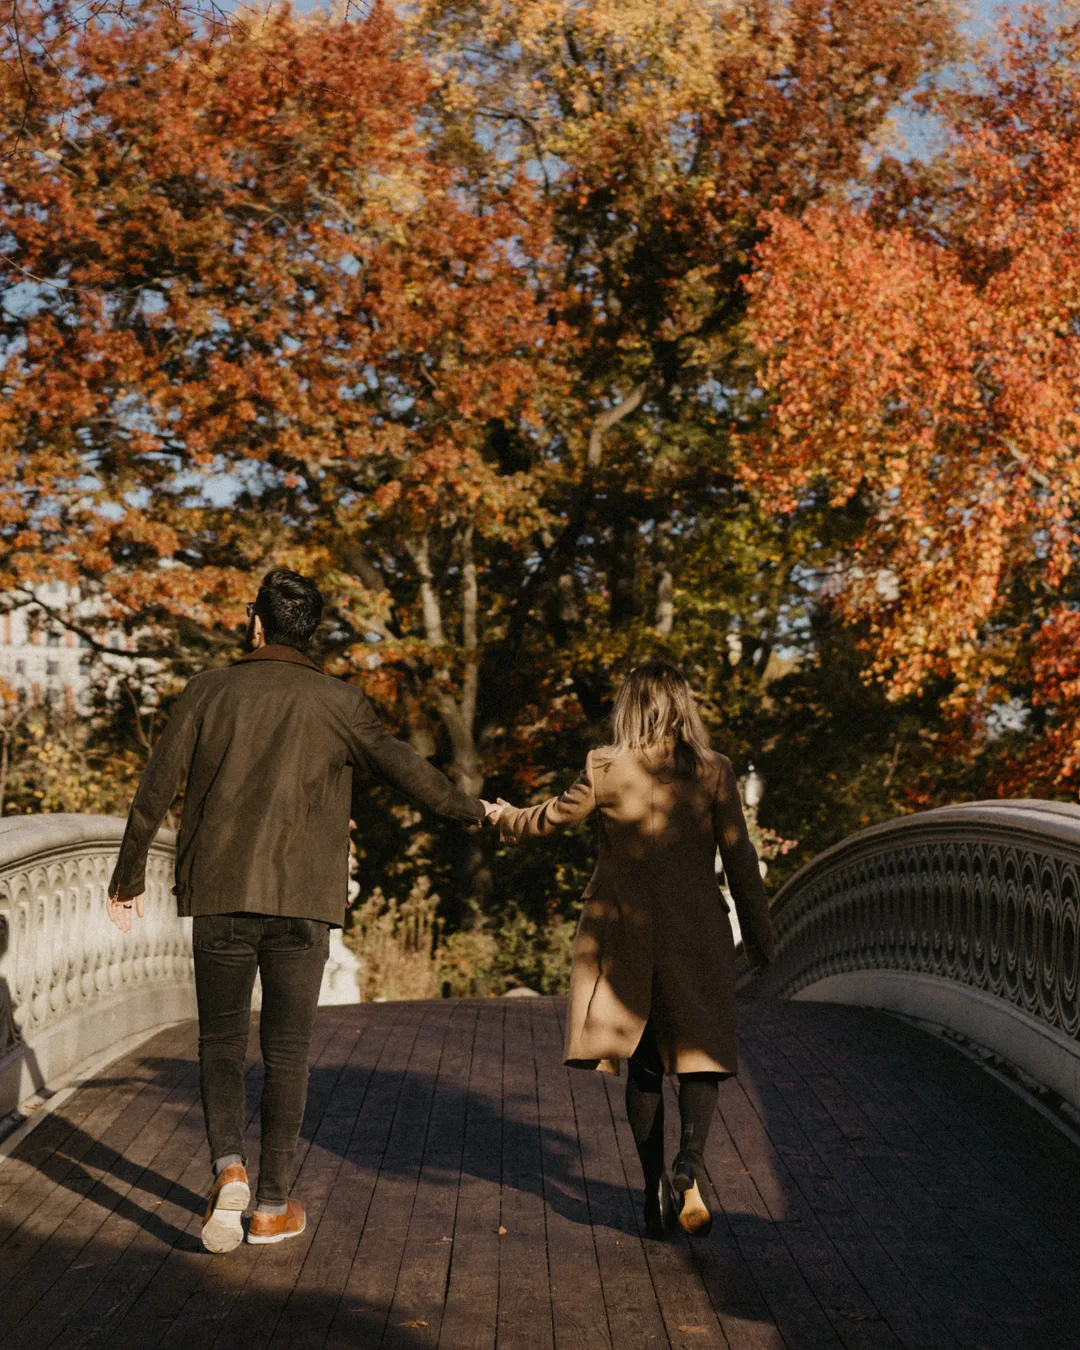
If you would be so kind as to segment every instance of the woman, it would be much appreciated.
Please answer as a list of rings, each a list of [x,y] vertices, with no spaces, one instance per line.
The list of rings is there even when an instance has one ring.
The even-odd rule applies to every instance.
[[[734,939],[714,870],[717,845],[736,907],[747,953],[756,966],[772,960],[773,938],[757,856],[748,835],[730,760],[712,750],[687,681],[672,664],[652,660],[631,671],[613,707],[613,744],[588,754],[584,771],[567,791],[536,806],[520,810],[501,800],[491,817],[504,839],[515,841],[550,834],[600,812],[599,862],[583,894],[584,904],[574,944],[565,1055],[567,1065],[618,1073],[620,1059],[628,1059],[627,1113],[644,1174],[646,1231],[660,1237],[674,1225],[677,1205],[672,1188],[684,1195],[679,1220],[689,1233],[707,1233],[712,1221],[702,1196],[703,1151],[721,1079],[736,1073]],[[670,1178],[664,1168],[663,1076],[678,1074],[681,1140]]]

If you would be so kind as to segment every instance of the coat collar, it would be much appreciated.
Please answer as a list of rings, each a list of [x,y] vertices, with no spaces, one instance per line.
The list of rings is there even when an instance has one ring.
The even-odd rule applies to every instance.
[[[283,644],[267,644],[262,647],[243,656],[235,664],[257,660],[272,660],[304,665],[316,671],[319,669],[307,656],[296,649]]]

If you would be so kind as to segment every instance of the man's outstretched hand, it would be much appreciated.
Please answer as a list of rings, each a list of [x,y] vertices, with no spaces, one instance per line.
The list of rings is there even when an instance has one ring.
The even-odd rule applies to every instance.
[[[107,913],[113,924],[125,933],[130,932],[132,927],[132,911],[133,907],[139,918],[144,917],[144,895],[140,894],[132,899],[120,899],[114,895],[109,896],[107,902]]]

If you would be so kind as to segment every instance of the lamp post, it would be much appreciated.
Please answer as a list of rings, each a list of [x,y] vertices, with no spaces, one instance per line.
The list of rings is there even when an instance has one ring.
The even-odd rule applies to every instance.
[[[744,805],[748,810],[755,812],[764,795],[765,785],[765,780],[751,762],[748,766],[748,773],[739,782],[742,797]]]
[[[765,790],[765,779],[755,768],[753,763],[749,763],[747,773],[738,783],[744,806],[749,829],[754,842],[758,844],[757,811]],[[767,872],[767,863],[759,857],[759,868],[763,879]]]

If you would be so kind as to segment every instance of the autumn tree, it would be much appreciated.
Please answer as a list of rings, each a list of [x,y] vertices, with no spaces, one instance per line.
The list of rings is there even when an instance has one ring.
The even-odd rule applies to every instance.
[[[887,136],[897,103],[956,49],[948,4],[752,3],[625,0],[427,0],[412,10],[411,39],[437,77],[433,96],[442,153],[471,168],[477,192],[525,168],[549,205],[561,258],[554,298],[577,343],[566,392],[548,406],[548,454],[562,466],[540,497],[554,520],[517,559],[503,649],[495,656],[509,710],[528,704],[544,719],[533,670],[552,672],[549,704],[571,687],[585,717],[594,721],[606,706],[612,679],[631,660],[657,647],[689,663],[714,710],[743,703],[755,704],[773,652],[807,617],[798,571],[815,562],[819,521],[761,513],[735,474],[731,429],[756,425],[759,414],[752,356],[745,338],[745,279],[769,207],[797,217],[814,201],[841,199],[866,175],[866,159]],[[566,702],[554,709],[554,739],[564,738]]]
[[[1055,793],[1080,785],[1076,521],[1080,476],[1077,454],[1080,395],[1080,256],[1075,243],[1080,201],[1080,14],[1073,5],[1059,23],[1037,10],[1001,27],[1002,56],[985,54],[969,80],[931,100],[947,131],[947,148],[931,167],[885,162],[877,195],[866,205],[818,205],[797,220],[776,212],[750,288],[752,332],[765,357],[763,381],[771,397],[767,427],[745,442],[745,476],[772,506],[792,510],[817,495],[860,521],[850,548],[838,556],[833,603],[860,630],[873,670],[899,699],[933,687],[954,720],[954,748],[985,749],[1001,730],[1001,709],[1017,702],[1035,715],[1018,758],[998,769],[999,787],[1017,793]]]
[[[503,0],[374,7],[366,19],[278,10],[223,29],[148,0],[79,24],[63,2],[34,12],[37,29],[3,50],[0,114],[9,156],[0,179],[0,224],[10,281],[0,326],[0,578],[15,593],[48,574],[98,594],[103,622],[117,622],[178,675],[233,652],[253,578],[274,562],[315,574],[334,598],[324,643],[329,671],[364,682],[398,726],[477,791],[487,776],[517,793],[552,787],[607,709],[613,677],[634,657],[659,647],[686,662],[740,757],[777,648],[806,622],[811,598],[800,576],[844,531],[814,508],[770,517],[738,475],[734,432],[752,431],[762,418],[742,287],[769,208],[793,219],[863,183],[896,104],[954,51],[948,0],[794,0],[790,3]],[[529,895],[572,893],[580,849],[572,840],[538,880],[501,858],[504,885]],[[380,870],[426,866],[442,851],[418,845],[416,830],[374,842],[369,862]],[[485,862],[473,846],[460,888],[483,893]]]
[[[533,483],[487,451],[494,419],[524,435],[539,424],[537,368],[553,381],[559,328],[536,297],[546,246],[544,216],[528,183],[506,182],[480,202],[458,195],[453,170],[426,153],[417,124],[430,81],[421,66],[403,56],[398,24],[382,9],[364,24],[274,11],[250,29],[194,29],[167,8],[145,3],[119,23],[71,24],[36,73],[39,96],[25,117],[9,51],[9,121],[23,117],[0,190],[9,266],[27,281],[7,294],[3,333],[4,406],[0,414],[3,575],[16,594],[47,573],[100,593],[102,622],[120,619],[146,650],[167,654],[176,634],[196,661],[200,650],[231,649],[255,576],[273,560],[315,572],[336,597],[333,640],[341,671],[391,668],[409,721],[422,730],[425,708],[447,729],[457,774],[471,791],[482,782],[474,740],[479,654],[478,558],[532,534],[540,522]],[[65,13],[58,8],[41,21],[59,28]]]

